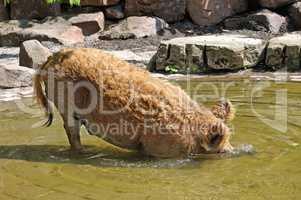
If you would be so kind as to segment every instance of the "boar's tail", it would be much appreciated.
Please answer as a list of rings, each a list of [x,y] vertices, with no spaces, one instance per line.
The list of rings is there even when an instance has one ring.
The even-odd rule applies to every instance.
[[[226,100],[222,99],[217,105],[213,106],[213,108],[211,110],[214,115],[218,118],[224,120],[222,121],[228,122],[232,121],[235,117],[235,112],[236,112],[234,107],[232,103],[228,100]]]
[[[36,97],[37,102],[42,106],[45,111],[45,113],[48,119],[43,125],[44,126],[48,127],[52,124],[54,115],[53,113],[53,109],[52,104],[49,100],[47,96],[46,88],[44,80],[42,78],[41,72],[42,66],[39,66],[34,77],[33,83],[34,85],[34,89]],[[43,88],[44,85],[44,90]]]

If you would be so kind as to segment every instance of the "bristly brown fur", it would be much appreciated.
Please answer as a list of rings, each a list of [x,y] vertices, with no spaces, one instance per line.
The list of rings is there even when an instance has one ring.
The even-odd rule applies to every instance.
[[[235,112],[236,112],[234,107],[232,103],[228,100],[222,100],[214,106],[211,108],[212,112],[217,118],[221,119],[225,122],[227,123],[232,121],[235,117]]]
[[[213,152],[220,151],[230,145],[229,138],[231,134],[228,127],[208,109],[199,105],[190,98],[181,88],[177,87],[166,81],[152,77],[150,73],[100,50],[94,49],[81,49],[64,49],[50,57],[45,65],[40,67],[40,71],[46,72],[45,74],[37,75],[35,81],[35,87],[38,100],[45,109],[49,116],[52,112],[50,108],[48,99],[43,91],[41,83],[47,84],[48,79],[47,72],[52,70],[56,83],[61,81],[65,82],[70,81],[74,83],[84,80],[92,84],[97,89],[97,94],[90,94],[83,90],[78,90],[74,96],[75,104],[82,107],[89,101],[90,95],[97,95],[103,97],[103,107],[98,104],[94,111],[81,117],[85,119],[90,123],[106,126],[123,120],[138,128],[135,134],[118,126],[118,134],[112,130],[106,130],[105,137],[99,133],[94,134],[100,136],[105,140],[114,145],[125,148],[141,150],[146,154],[158,157],[171,157],[186,156],[190,154],[197,154],[214,147]],[[70,100],[63,93],[68,93],[68,91],[63,91],[55,90],[54,97],[64,96],[64,100],[65,106],[70,106]],[[102,109],[111,110],[116,110],[123,109],[120,113],[111,115],[102,113]],[[146,120],[152,129],[145,131],[145,127],[137,126]],[[65,120],[71,114],[58,110]],[[49,100],[53,102],[59,109],[57,97]],[[223,115],[224,119],[230,118],[230,111]],[[121,133],[125,132],[130,132],[126,135]],[[215,145],[209,143],[214,141]],[[164,133],[158,133],[163,130]]]

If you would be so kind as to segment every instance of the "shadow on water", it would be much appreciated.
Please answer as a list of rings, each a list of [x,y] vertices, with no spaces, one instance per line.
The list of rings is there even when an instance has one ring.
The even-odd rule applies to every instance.
[[[97,167],[121,167],[148,168],[176,168],[193,166],[200,163],[200,159],[189,159],[191,158],[183,159],[159,159],[148,157],[137,152],[132,152],[118,151],[111,149],[106,149],[108,148],[101,149],[90,146],[85,146],[86,152],[79,154],[75,154],[69,151],[67,146],[51,145],[0,145],[0,159],[19,160],[34,162],[40,162],[61,164],[65,164],[67,163],[72,164],[85,165],[89,165]]]
[[[101,148],[101,149],[90,146],[85,146],[86,152],[79,154],[75,154],[70,151],[67,146],[51,145],[0,145],[0,159],[19,160],[34,162],[41,162],[62,164],[67,163],[83,165],[89,165],[99,167],[119,167],[150,168],[170,168],[193,167],[199,165],[201,162],[205,162],[209,160],[229,159],[242,156],[248,154],[250,155],[254,153],[243,153],[216,155],[217,154],[197,155],[189,158],[175,159],[157,159],[152,157],[148,157],[138,152],[117,151],[109,148]]]

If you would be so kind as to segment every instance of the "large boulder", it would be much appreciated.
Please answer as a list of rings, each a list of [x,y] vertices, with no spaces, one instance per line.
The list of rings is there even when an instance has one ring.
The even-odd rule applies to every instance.
[[[71,17],[69,20],[72,24],[82,29],[83,34],[86,35],[90,35],[104,30],[105,25],[105,21],[103,12],[98,12],[96,13],[89,13],[79,14],[76,16]]]
[[[207,26],[216,24],[220,22],[226,18],[233,15],[237,13],[240,13],[246,11],[248,7],[248,1],[246,0],[209,0],[211,1],[205,0],[187,0],[187,6],[188,12],[194,23],[199,25],[202,26]]]
[[[6,8],[4,4],[4,0],[0,0],[0,21],[8,20],[9,18],[9,16]]]
[[[118,4],[120,0],[81,0],[80,3],[83,6],[107,6],[114,5]]]
[[[10,65],[0,64],[0,88],[11,88],[24,87],[31,86],[32,84],[32,80],[35,70],[25,67],[18,66],[14,65]]]
[[[161,42],[155,60],[157,70],[164,70],[168,67],[176,68],[180,72],[185,72],[196,73],[200,71],[205,71],[209,69],[229,69],[231,70],[256,66],[263,58],[264,50],[266,45],[266,41],[261,39],[251,38],[245,35],[239,34],[223,34],[219,35],[212,35],[189,37],[177,38],[170,40]]]
[[[165,21],[157,17],[128,17],[128,18],[122,21],[117,25],[112,27],[109,31],[104,32],[100,37],[100,39],[118,39],[137,38],[141,38],[156,35],[165,29],[168,25]]]
[[[20,45],[19,61],[19,65],[31,68],[36,67],[43,64],[47,61],[48,57],[52,55],[52,54],[49,49],[43,46],[39,41],[35,40],[29,40],[24,42],[23,42],[21,46]]]
[[[296,2],[296,0],[259,0],[258,2],[260,5],[261,6],[265,8],[270,8],[274,9],[279,7],[287,5],[291,3]]]
[[[186,0],[126,0],[125,3],[125,10],[126,16],[144,16],[142,15],[151,16],[156,16],[161,18],[168,22],[175,22],[184,19],[186,11]]]
[[[301,29],[301,2],[297,2],[295,3],[290,6],[288,11],[289,15],[297,29]]]
[[[285,34],[285,35],[273,38],[269,41],[269,43],[266,54],[266,58],[265,62],[266,66],[270,68],[275,70],[287,67],[286,68],[289,70],[300,70],[301,53],[301,32],[292,32],[294,33]]]
[[[55,16],[59,15],[61,11],[59,3],[49,4],[48,4],[46,0],[12,0],[10,4],[11,12],[11,19],[40,19],[44,18],[48,16]]]
[[[20,46],[22,42],[27,40],[36,39],[40,41],[50,41],[61,44],[66,45],[71,45],[77,43],[84,42],[84,36],[81,29],[75,26],[72,26],[71,23],[60,17],[52,18],[47,19],[40,23],[31,21],[23,20],[11,20],[8,22],[0,22],[0,46]]]
[[[238,30],[247,29],[257,31],[262,31],[269,32],[275,34],[282,32],[285,32],[287,29],[287,23],[288,25],[286,18],[276,13],[266,9],[262,9],[264,10],[257,11],[253,13],[241,16],[237,16],[229,18],[224,21],[224,26],[226,29],[233,30]]]

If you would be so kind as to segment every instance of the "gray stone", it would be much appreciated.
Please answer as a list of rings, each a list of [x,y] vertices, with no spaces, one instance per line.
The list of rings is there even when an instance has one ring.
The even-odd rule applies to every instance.
[[[117,25],[113,26],[110,30],[104,32],[100,37],[102,39],[120,39],[137,38],[141,38],[156,35],[165,29],[168,25],[165,21],[159,18],[155,17],[128,17],[127,19],[123,20]]]
[[[169,44],[165,42],[161,42],[160,47],[159,45],[158,50],[156,55],[155,62],[154,64],[156,65],[155,68],[157,70],[164,70],[167,65],[168,65],[169,51]]]
[[[226,29],[233,30],[238,30],[247,29],[257,31],[263,31],[275,34],[282,32],[286,32],[287,28],[287,24],[286,18],[271,11],[266,9],[258,11],[257,11],[253,13],[241,16],[232,17],[225,20],[224,22],[224,26]]]
[[[161,18],[168,22],[175,22],[184,19],[186,12],[186,0],[142,0],[144,1],[138,0],[126,0],[125,3],[125,10],[126,16],[156,16]]]
[[[248,6],[248,1],[246,0],[233,0],[229,1],[213,0],[207,1],[209,0],[187,0],[187,8],[188,12],[194,23],[199,25],[202,26],[207,26],[216,24],[220,22],[226,18],[235,14],[243,12],[247,10]]]
[[[71,45],[77,43],[84,42],[84,36],[80,28],[71,25],[71,23],[60,17],[56,17],[54,18],[49,18],[45,20],[40,23],[35,22],[26,20],[11,20],[7,22],[0,22],[0,46],[20,46],[23,41],[34,39],[41,41],[49,41],[65,45]]]
[[[120,32],[112,30],[108,31],[106,31],[100,34],[99,39],[102,40],[120,40],[135,39],[136,37],[133,33],[125,32]]]
[[[134,52],[130,50],[121,50],[117,51],[109,51],[107,52],[122,60],[124,60],[128,62],[136,64],[140,64],[147,65],[151,59],[156,53],[155,51],[138,52]]]
[[[4,6],[4,1],[2,0],[0,0],[0,21],[4,21],[9,19],[9,17],[5,4]]]
[[[90,35],[104,30],[105,25],[105,21],[103,12],[99,12],[95,13],[91,13],[79,14],[76,16],[71,17],[69,20],[72,24],[73,25],[78,27],[81,28],[84,35]]]
[[[56,16],[60,14],[61,12],[60,5],[59,3],[49,4],[44,0],[12,0],[10,4],[11,12],[11,19],[40,19],[44,18],[48,16]]]
[[[18,66],[12,65],[6,65],[0,64],[0,88],[11,88],[24,87],[31,86],[32,84],[32,79],[35,71],[32,69],[25,67]]]
[[[28,68],[38,67],[38,65],[40,65],[44,64],[47,60],[48,57],[52,55],[52,53],[38,41],[36,40],[29,40],[24,42],[23,42],[21,46],[20,45],[19,61],[19,65],[21,66],[30,67]]]
[[[301,29],[301,2],[297,2],[295,3],[290,6],[288,11],[289,15],[297,29]]]
[[[14,88],[6,89],[8,88],[1,89],[0,87],[0,102],[11,102],[17,100],[19,100],[25,98],[29,98],[33,97],[34,92],[32,87],[23,87],[21,88]],[[6,110],[5,107],[1,107],[3,108],[0,108],[0,112]],[[34,105],[35,104],[34,102],[30,105]]]
[[[109,19],[115,20],[119,19],[123,19],[125,16],[122,6],[123,5],[118,5],[114,6],[106,8],[105,13],[106,18]]]
[[[19,65],[19,47],[0,47],[0,63],[3,65]]]
[[[208,70],[208,68],[213,69],[236,69],[252,67],[257,65],[263,58],[264,50],[266,45],[266,41],[261,39],[251,38],[245,35],[239,34],[223,34],[219,35],[212,35],[189,37],[177,38],[170,40],[161,42],[156,57],[156,70],[163,70],[168,66],[176,66],[180,72],[187,72],[194,73]]]
[[[287,5],[291,3],[296,2],[296,0],[259,0],[258,2],[260,5],[261,6],[265,8],[270,8],[274,9],[279,7]]]
[[[300,68],[301,52],[301,33],[299,32],[292,32],[294,33],[285,34],[285,35],[273,38],[269,41],[269,43],[266,54],[266,58],[265,62],[266,66],[270,68],[275,70],[287,67],[286,68],[289,70],[299,70]]]
[[[204,46],[191,44],[187,44],[186,47],[186,65],[189,67],[190,73],[198,73],[206,70],[201,70],[200,66],[204,66],[205,65],[204,60],[205,59],[204,56],[205,48]]]
[[[118,4],[120,0],[81,0],[80,4],[83,6],[107,6],[114,5]]]
[[[183,69],[186,65],[186,48],[185,50],[186,45],[184,44],[179,43],[177,44],[170,43],[169,46],[169,52],[168,50],[169,56],[167,61],[170,63],[171,66],[173,63],[177,63],[177,66],[183,66]]]

